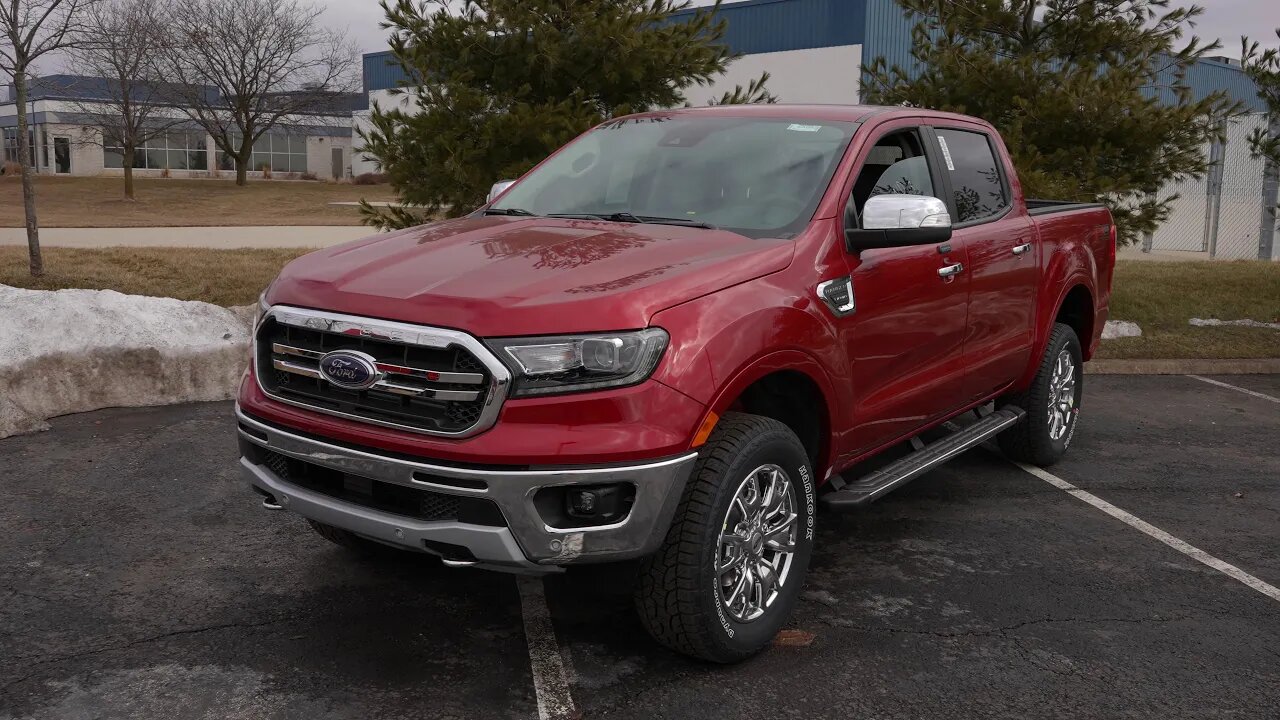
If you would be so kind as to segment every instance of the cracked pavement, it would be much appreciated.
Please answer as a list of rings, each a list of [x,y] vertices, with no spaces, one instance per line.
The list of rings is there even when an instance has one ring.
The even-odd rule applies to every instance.
[[[264,511],[239,478],[229,403],[100,411],[55,419],[51,432],[1,441],[0,566],[0,718],[530,718],[538,716],[515,581],[506,575],[443,568],[427,558],[396,554],[358,559],[314,536],[297,516]],[[630,565],[584,567],[546,581],[549,606],[577,706],[586,718],[1211,717],[1274,718],[1280,703],[1280,604],[1128,527],[984,450],[975,450],[857,514],[820,514],[816,554],[789,641],[738,667],[708,667],[674,655],[651,643],[632,614]],[[1280,585],[1280,405],[1182,377],[1088,377],[1083,420],[1070,455],[1051,472],[1270,584]],[[1280,397],[1280,376],[1241,376],[1221,380]]]

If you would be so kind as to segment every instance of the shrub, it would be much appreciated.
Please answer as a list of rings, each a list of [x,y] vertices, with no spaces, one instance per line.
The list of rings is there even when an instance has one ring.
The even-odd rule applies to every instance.
[[[315,181],[320,180],[315,172],[307,171],[300,174],[299,179],[309,181]]]
[[[11,161],[5,161],[0,167],[0,176],[18,176],[21,171],[21,167],[19,163]]]
[[[371,185],[384,184],[389,182],[389,177],[387,173],[363,173],[353,178],[352,183],[356,185]]]

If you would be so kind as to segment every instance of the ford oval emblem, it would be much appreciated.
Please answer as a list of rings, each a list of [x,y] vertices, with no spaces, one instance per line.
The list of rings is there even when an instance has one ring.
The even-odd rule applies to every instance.
[[[331,383],[344,389],[361,390],[369,388],[381,379],[381,374],[377,368],[375,359],[366,353],[349,350],[336,350],[323,355],[319,361],[319,369],[322,376]]]

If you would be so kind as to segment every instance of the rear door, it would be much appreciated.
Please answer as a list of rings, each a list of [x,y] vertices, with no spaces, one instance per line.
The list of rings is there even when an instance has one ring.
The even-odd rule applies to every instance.
[[[942,160],[946,199],[950,205],[953,223],[953,242],[963,245],[967,253],[964,273],[969,294],[967,326],[964,343],[966,397],[971,400],[994,393],[1020,377],[1029,361],[1034,335],[1034,314],[1038,281],[1038,246],[1035,227],[1024,206],[1013,202],[1015,179],[1008,175],[998,139],[983,125],[957,124],[953,126],[930,126],[925,131]]]
[[[968,262],[961,240],[935,245],[864,250],[847,254],[856,308],[853,313],[838,320],[854,386],[853,428],[846,448],[854,452],[872,449],[914,433],[923,425],[964,405],[962,348],[967,310],[968,279],[965,275],[941,276],[939,269]],[[889,193],[928,195],[944,199],[939,162],[917,120],[903,119],[884,124],[873,131],[872,146],[862,149],[849,190],[845,227],[858,226],[862,205],[873,195]]]

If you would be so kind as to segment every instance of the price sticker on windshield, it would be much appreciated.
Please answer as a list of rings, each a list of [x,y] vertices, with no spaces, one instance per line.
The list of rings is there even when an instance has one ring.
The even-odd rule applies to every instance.
[[[822,125],[809,125],[793,123],[786,128],[791,131],[804,132],[817,132],[822,129]]]
[[[955,167],[945,138],[939,134],[937,138],[939,144],[946,164],[949,171],[954,171]]]

